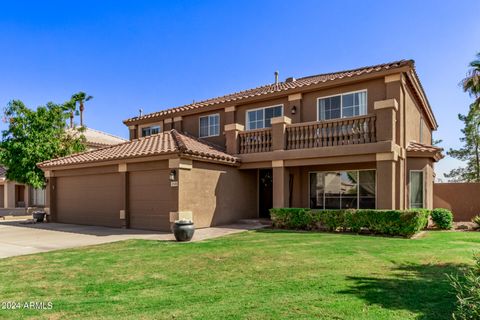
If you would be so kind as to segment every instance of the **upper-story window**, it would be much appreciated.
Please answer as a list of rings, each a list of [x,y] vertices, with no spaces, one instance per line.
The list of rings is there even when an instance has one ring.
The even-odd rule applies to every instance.
[[[278,105],[274,106],[256,109],[248,110],[246,116],[247,130],[251,130],[271,127],[271,119],[275,117],[283,116],[283,105]]]
[[[353,92],[337,95],[319,98],[318,103],[317,120],[327,120],[339,118],[343,118],[363,115],[367,115],[367,90],[362,90],[364,91]]]
[[[142,133],[142,137],[150,136],[151,135],[160,133],[160,126],[151,126],[149,127],[145,127],[141,129]]]
[[[219,114],[212,114],[214,115],[203,116],[199,118],[199,137],[204,137],[219,136],[220,132],[220,118]]]

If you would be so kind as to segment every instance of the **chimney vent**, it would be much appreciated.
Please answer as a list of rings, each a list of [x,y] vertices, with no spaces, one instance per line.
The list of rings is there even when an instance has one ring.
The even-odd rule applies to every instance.
[[[143,110],[141,107],[139,110],[139,117],[142,117],[143,115]]]
[[[285,81],[287,83],[296,81],[296,78],[292,77],[288,77]]]
[[[274,74],[275,76],[275,84],[279,84],[278,83],[279,72],[277,71],[276,70]]]

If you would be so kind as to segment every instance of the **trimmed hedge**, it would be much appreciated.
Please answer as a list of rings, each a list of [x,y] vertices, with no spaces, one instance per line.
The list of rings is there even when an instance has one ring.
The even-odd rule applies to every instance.
[[[447,209],[441,208],[435,208],[437,209],[433,209],[431,215],[432,219],[436,226],[440,229],[447,230],[452,228],[453,226],[453,215],[451,211]]]
[[[367,231],[371,233],[388,235],[409,237],[426,227],[430,211],[425,209],[405,210],[377,210],[369,209],[347,210],[319,210],[300,208],[274,208],[270,210],[273,226],[277,228],[304,230],[350,231],[353,232]]]

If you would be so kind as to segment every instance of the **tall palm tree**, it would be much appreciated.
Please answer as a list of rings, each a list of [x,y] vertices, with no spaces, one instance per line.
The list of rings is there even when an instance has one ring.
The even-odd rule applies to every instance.
[[[475,98],[473,105],[475,109],[480,109],[480,52],[476,54],[476,58],[469,64],[470,68],[465,79],[461,82],[464,91],[469,93],[473,97]]]
[[[89,95],[88,95],[84,92],[79,92],[73,95],[72,96],[72,100],[79,104],[80,118],[80,126],[84,127],[83,126],[83,116],[84,106],[84,102],[91,100],[93,97]]]

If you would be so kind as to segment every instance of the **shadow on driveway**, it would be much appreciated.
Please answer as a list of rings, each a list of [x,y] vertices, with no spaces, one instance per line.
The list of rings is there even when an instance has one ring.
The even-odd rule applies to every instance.
[[[47,230],[51,231],[71,233],[96,236],[128,235],[141,235],[168,234],[167,232],[153,231],[148,230],[128,229],[106,227],[98,226],[84,225],[80,225],[57,223],[45,223],[25,224],[20,221],[16,220],[17,221],[0,221],[0,226],[5,225],[21,228],[25,228],[41,230]]]

